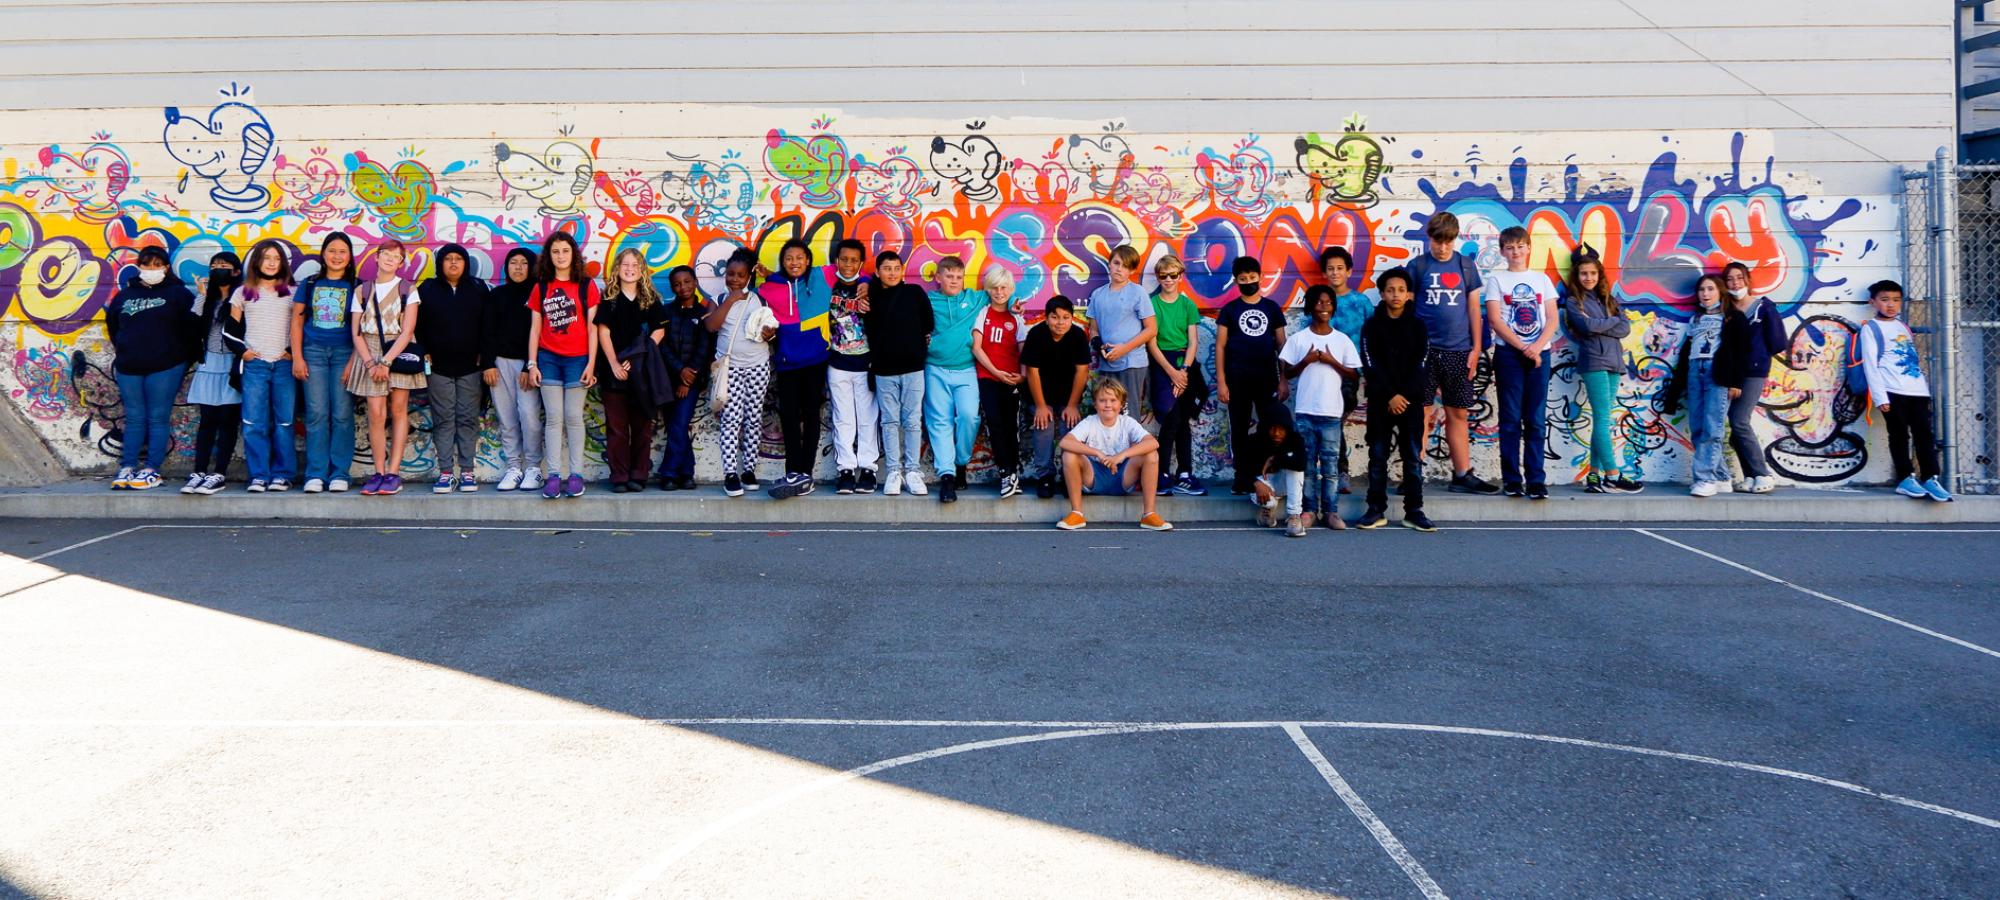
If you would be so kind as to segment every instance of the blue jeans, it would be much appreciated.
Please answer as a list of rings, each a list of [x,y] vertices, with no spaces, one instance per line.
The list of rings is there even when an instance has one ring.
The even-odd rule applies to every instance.
[[[352,343],[322,344],[307,340],[302,348],[308,371],[305,388],[306,454],[303,479],[349,479],[355,448],[354,400],[344,387],[343,370],[354,353]]]
[[[1691,361],[1686,392],[1687,419],[1693,452],[1692,479],[1697,482],[1706,481],[1726,482],[1730,480],[1730,473],[1724,457],[1724,442],[1726,419],[1729,404],[1727,389],[1715,384],[1712,375],[1712,359],[1696,359]]]
[[[144,467],[157,470],[164,466],[171,439],[171,416],[175,400],[186,372],[185,367],[176,365],[163,371],[142,376],[113,372],[124,412],[124,423],[120,462],[121,468],[141,469],[141,454],[144,450]]]
[[[1591,410],[1592,426],[1589,444],[1589,461],[1591,474],[1601,478],[1620,478],[1621,471],[1615,455],[1612,434],[1612,415],[1616,407],[1619,373],[1604,371],[1586,371],[1581,374]]]
[[[1305,510],[1322,515],[1332,515],[1337,509],[1336,503],[1338,480],[1341,470],[1339,464],[1339,448],[1344,439],[1342,421],[1336,417],[1307,414],[1297,416],[1297,427],[1303,442],[1306,460],[1305,481]]]
[[[893,376],[875,375],[876,393],[880,413],[884,466],[886,471],[920,472],[923,435],[926,374],[922,370]]]
[[[1507,484],[1545,484],[1546,402],[1550,377],[1551,353],[1544,350],[1535,366],[1527,365],[1528,357],[1509,346],[1496,349],[1493,359],[1498,388],[1499,410],[1498,436],[1502,479]]]
[[[245,456],[249,477],[254,480],[292,479],[296,473],[297,453],[293,430],[297,391],[290,361],[260,360],[243,361],[242,392],[244,400],[242,410]]]
[[[931,444],[934,466],[939,474],[960,473],[970,460],[979,427],[979,395],[975,369],[948,369],[927,365],[925,372],[924,416]]]
[[[580,387],[582,374],[589,360],[587,356],[565,356],[543,349],[538,351],[536,364],[544,385],[566,388]]]
[[[665,427],[661,437],[664,451],[656,474],[663,479],[690,479],[694,477],[695,461],[691,446],[691,421],[701,401],[701,391],[692,387],[686,396],[675,400],[660,408]]]

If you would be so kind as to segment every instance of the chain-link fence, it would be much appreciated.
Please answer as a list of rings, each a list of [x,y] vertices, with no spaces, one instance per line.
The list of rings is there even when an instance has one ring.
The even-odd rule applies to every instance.
[[[1926,169],[1904,174],[1901,218],[1908,321],[1917,338],[1937,402],[1944,469],[1954,490],[1967,493],[2000,493],[2000,383],[2000,164],[1950,165],[1941,160]]]

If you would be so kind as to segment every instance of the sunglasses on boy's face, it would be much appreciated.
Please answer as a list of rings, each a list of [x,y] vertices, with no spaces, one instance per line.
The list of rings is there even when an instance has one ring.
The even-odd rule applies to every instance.
[[[1169,273],[1161,273],[1157,275],[1157,279],[1162,282],[1171,281],[1179,281],[1184,275],[1179,272],[1171,272]]]

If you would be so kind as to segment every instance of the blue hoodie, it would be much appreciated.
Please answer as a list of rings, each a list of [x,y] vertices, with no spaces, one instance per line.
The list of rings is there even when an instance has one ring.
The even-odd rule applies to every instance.
[[[829,355],[828,335],[831,292],[832,267],[810,268],[798,279],[790,279],[782,272],[775,273],[756,289],[779,321],[773,357],[775,371],[787,371],[825,363]]]
[[[119,373],[137,376],[149,375],[188,364],[196,334],[206,337],[202,319],[194,312],[194,297],[185,284],[170,271],[158,285],[147,285],[135,275],[126,281],[106,310],[106,328],[115,351],[114,368]]]

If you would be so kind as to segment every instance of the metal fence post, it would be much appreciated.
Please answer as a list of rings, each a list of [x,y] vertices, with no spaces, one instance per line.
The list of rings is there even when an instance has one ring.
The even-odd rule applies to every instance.
[[[1943,399],[1945,408],[1939,411],[1939,447],[1942,482],[1956,491],[1964,488],[1957,482],[1957,396],[1954,389],[1959,379],[1958,329],[1959,309],[1963,294],[1959,266],[1957,217],[1959,204],[1957,171],[1950,163],[1945,149],[1940,147],[1932,164],[1931,228],[1935,279],[1939,289],[1939,344],[1942,358],[1938,371],[1940,383],[1934,393]]]

